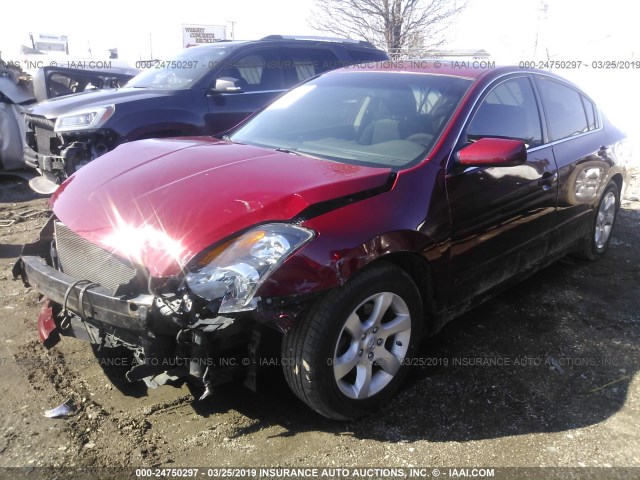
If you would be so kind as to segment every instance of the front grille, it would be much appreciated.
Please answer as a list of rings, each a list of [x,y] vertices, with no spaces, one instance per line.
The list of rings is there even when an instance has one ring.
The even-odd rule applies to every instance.
[[[130,263],[117,257],[105,250],[95,245],[76,234],[63,224],[55,221],[55,233],[57,254],[61,271],[79,280],[89,280],[115,292],[119,285],[128,284],[136,275],[136,270]]]

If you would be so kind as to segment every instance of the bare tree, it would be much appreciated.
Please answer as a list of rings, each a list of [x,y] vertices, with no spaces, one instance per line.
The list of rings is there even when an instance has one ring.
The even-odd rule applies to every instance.
[[[446,40],[446,31],[456,17],[466,6],[468,0],[315,0],[314,18],[310,22],[313,28],[345,37],[362,38],[377,46],[386,49],[392,57],[406,56],[411,51],[425,52],[442,45]]]

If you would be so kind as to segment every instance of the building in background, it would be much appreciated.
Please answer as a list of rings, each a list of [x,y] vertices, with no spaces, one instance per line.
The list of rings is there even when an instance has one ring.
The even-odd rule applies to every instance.
[[[215,43],[226,39],[226,27],[218,25],[204,25],[182,24],[182,35],[183,39],[182,44],[183,48],[187,48],[199,45],[206,44]]]
[[[43,53],[54,52],[69,54],[68,35],[60,35],[37,33],[29,33],[33,49]]]

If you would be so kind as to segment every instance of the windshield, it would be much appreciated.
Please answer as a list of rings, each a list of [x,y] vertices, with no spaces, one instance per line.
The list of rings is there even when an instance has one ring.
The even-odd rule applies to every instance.
[[[192,47],[185,50],[171,60],[164,61],[160,60],[143,61],[137,63],[145,70],[129,81],[126,86],[128,87],[176,90],[189,88],[230,54],[240,43],[224,43],[213,46]]]
[[[431,150],[472,81],[448,76],[400,72],[360,72],[352,70],[332,73],[304,84],[281,97],[231,135],[230,141],[309,155],[347,163],[397,168],[406,168],[423,158]]]

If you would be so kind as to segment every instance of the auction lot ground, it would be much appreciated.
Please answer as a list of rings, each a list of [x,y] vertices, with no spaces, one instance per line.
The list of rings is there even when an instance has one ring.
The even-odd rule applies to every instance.
[[[46,218],[46,199],[30,194],[25,182],[0,177],[0,224],[14,224],[0,227],[0,353],[0,467],[69,466],[408,466],[568,466],[640,466],[640,200],[640,175],[636,175],[622,207],[609,254],[596,264],[566,258],[449,325],[439,334],[422,345],[419,361],[404,389],[382,410],[354,423],[335,423],[316,416],[290,393],[277,367],[261,381],[257,395],[237,384],[217,388],[213,396],[202,402],[194,402],[186,385],[162,387],[156,390],[111,380],[96,361],[89,345],[66,338],[49,352],[37,342],[36,319],[39,310],[37,293],[12,280],[10,271],[23,243],[34,240]],[[42,413],[70,397],[80,408],[75,416],[65,419],[46,419]]]

